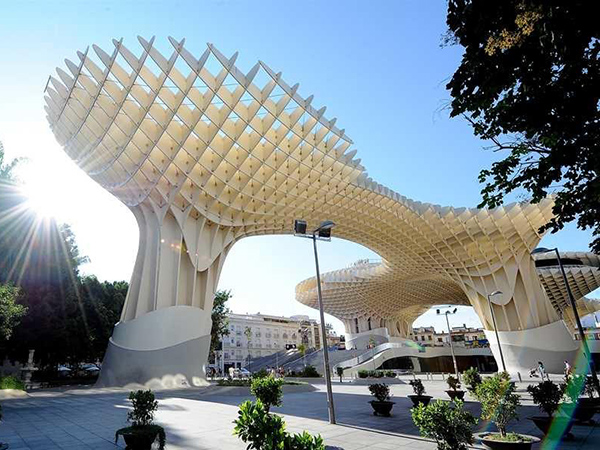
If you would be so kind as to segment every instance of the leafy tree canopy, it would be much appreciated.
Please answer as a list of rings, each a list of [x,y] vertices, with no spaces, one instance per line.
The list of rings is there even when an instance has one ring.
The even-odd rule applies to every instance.
[[[0,285],[0,340],[6,340],[10,339],[14,328],[19,324],[21,319],[27,312],[27,308],[20,304],[16,301],[20,293],[20,289],[10,284],[6,285]]]
[[[472,125],[475,135],[491,142],[493,150],[503,152],[504,158],[481,172],[479,178],[484,185],[481,206],[497,207],[510,192],[526,191],[536,203],[551,193],[555,194],[554,218],[541,230],[559,231],[567,222],[575,220],[581,229],[593,228],[592,250],[600,253],[600,39],[600,2],[581,0],[558,1],[538,0],[449,0],[447,19],[449,30],[448,40],[464,47],[462,61],[447,86],[451,94],[451,116],[464,115]]]
[[[91,362],[102,358],[114,325],[118,321],[128,287],[126,282],[100,282],[94,277],[80,277],[79,266],[88,261],[87,257],[81,255],[73,232],[68,225],[61,225],[52,219],[40,219],[34,212],[25,206],[26,198],[20,193],[13,172],[16,162],[5,163],[3,149],[0,145],[0,355],[15,360],[25,361],[30,349],[34,349],[36,363],[43,367],[55,367],[59,363],[72,363]],[[2,339],[12,334],[10,341]],[[29,312],[23,317],[24,311]]]
[[[211,317],[212,321],[210,349],[209,354],[209,360],[214,361],[215,351],[218,350],[221,336],[229,336],[228,319],[228,315],[230,311],[226,304],[232,295],[230,290],[221,290],[216,292],[213,303],[213,307]]]

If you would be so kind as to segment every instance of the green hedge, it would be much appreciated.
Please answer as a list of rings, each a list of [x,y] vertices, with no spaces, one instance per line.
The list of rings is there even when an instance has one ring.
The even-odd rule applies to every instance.
[[[23,382],[21,380],[14,376],[7,376],[5,377],[0,377],[0,389],[8,389],[25,390],[25,386]]]

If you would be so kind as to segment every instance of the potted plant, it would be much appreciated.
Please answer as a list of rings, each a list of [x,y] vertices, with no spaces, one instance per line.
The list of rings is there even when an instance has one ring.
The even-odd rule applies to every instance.
[[[284,380],[280,378],[276,378],[272,375],[261,378],[253,378],[251,381],[251,385],[250,389],[252,394],[256,396],[262,403],[267,412],[269,412],[272,406],[281,406],[283,393],[282,387],[284,382]]]
[[[482,381],[476,389],[475,395],[481,404],[481,419],[490,421],[496,425],[498,433],[484,432],[476,435],[482,442],[486,448],[494,450],[526,450],[531,449],[532,445],[540,440],[536,437],[507,432],[507,426],[510,421],[517,418],[517,409],[520,405],[520,398],[515,392],[515,386],[506,373],[500,373]]]
[[[255,402],[246,401],[239,406],[238,417],[234,422],[235,426],[234,432],[243,442],[248,444],[246,448],[258,450],[265,449],[308,450],[326,450],[321,435],[313,436],[305,431],[299,434],[290,434],[286,432],[283,418],[275,414],[270,413],[270,406],[279,406],[282,401],[282,387],[280,381],[272,376],[268,377],[253,379],[251,388],[252,392],[257,398]]]
[[[481,375],[477,369],[473,367],[471,367],[464,371],[462,377],[463,375],[463,380],[470,394],[475,395],[476,390],[479,385],[482,381]]]
[[[159,448],[163,450],[165,446],[166,435],[164,430],[161,426],[153,424],[154,415],[158,408],[158,403],[155,399],[154,393],[150,390],[145,391],[139,390],[130,392],[129,399],[133,405],[133,410],[127,413],[127,419],[131,424],[131,426],[119,429],[115,434],[115,442],[117,442],[119,436],[123,436],[128,449],[135,450],[150,450],[157,437],[159,441]]]
[[[564,384],[560,386],[549,380],[540,382],[536,385],[528,385],[527,390],[531,395],[534,403],[538,405],[539,409],[546,413],[546,416],[535,416],[528,418],[533,421],[538,428],[547,435],[552,431],[552,438],[558,440],[565,434],[568,438],[574,438],[570,431],[574,422],[568,417],[556,414],[564,394],[565,389]]]
[[[596,392],[592,378],[584,375],[569,375],[565,377],[565,396],[568,402],[562,406],[566,411],[567,415],[572,416],[575,421],[580,422],[591,422],[593,417],[600,409],[600,398],[593,396]],[[587,397],[580,397],[581,393],[587,395]]]
[[[342,383],[342,380],[344,372],[344,368],[345,367],[337,366],[336,370],[338,377],[339,375],[340,383]]]
[[[420,404],[427,406],[431,400],[432,396],[425,395],[425,387],[420,379],[414,379],[409,382],[413,389],[415,395],[408,395],[408,397],[412,402],[414,406],[418,406]]]
[[[460,381],[454,376],[450,375],[447,379],[447,383],[450,389],[445,391],[451,399],[453,401],[457,399],[463,400],[465,393],[465,391],[459,389],[461,386]]]
[[[438,450],[466,450],[468,444],[473,444],[473,435],[471,427],[477,423],[477,419],[469,412],[463,409],[463,402],[459,400],[452,403],[440,400],[436,400],[434,403],[427,405],[421,404],[411,409],[411,413],[413,421],[418,428],[422,436],[436,440]]]
[[[389,417],[392,409],[395,402],[390,401],[390,391],[389,386],[383,383],[378,383],[369,385],[369,390],[376,399],[369,402],[374,410],[373,413],[375,415],[381,415]]]

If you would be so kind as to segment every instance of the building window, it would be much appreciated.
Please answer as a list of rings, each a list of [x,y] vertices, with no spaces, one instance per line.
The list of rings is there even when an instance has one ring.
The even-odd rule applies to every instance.
[[[370,331],[372,329],[371,324],[371,318],[368,318],[367,325],[368,323],[368,330]]]
[[[428,340],[431,341],[432,340],[432,336],[430,335],[428,335]]]
[[[355,327],[355,332],[357,333],[361,332],[359,330],[359,323],[358,318],[356,318],[354,319]]]

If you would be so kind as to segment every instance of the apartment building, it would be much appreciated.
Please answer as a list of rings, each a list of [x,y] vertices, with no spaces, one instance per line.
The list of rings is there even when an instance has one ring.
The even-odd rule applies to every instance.
[[[270,355],[279,351],[297,347],[303,343],[307,349],[321,348],[321,338],[319,330],[319,323],[315,320],[303,315],[299,315],[288,317],[260,314],[239,314],[231,313],[228,315],[229,321],[229,335],[223,337],[221,355],[223,368],[234,367],[241,368],[246,366],[252,359]]]

